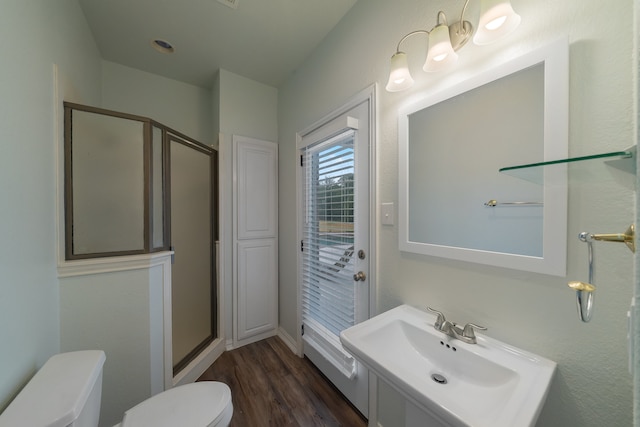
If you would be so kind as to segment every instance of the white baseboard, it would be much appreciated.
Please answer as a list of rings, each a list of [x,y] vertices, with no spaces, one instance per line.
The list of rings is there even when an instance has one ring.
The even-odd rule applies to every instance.
[[[276,335],[277,331],[273,328],[272,330],[259,334],[238,340],[232,343],[232,349],[234,349],[266,339]]]
[[[195,382],[206,370],[225,350],[224,341],[221,339],[216,339],[192,361],[173,378],[173,386],[176,386]]]
[[[302,356],[301,351],[298,347],[298,345],[296,339],[292,337],[281,327],[279,327],[278,330],[277,334],[282,340],[289,348],[292,352],[301,357]]]

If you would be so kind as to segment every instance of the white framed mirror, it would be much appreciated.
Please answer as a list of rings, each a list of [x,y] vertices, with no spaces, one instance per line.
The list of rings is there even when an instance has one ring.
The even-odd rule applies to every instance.
[[[545,169],[542,185],[499,173],[501,167],[567,158],[568,151],[568,42],[561,40],[517,58],[454,86],[426,96],[399,111],[399,235],[401,251],[559,276],[566,275],[567,173],[566,166],[560,165]]]

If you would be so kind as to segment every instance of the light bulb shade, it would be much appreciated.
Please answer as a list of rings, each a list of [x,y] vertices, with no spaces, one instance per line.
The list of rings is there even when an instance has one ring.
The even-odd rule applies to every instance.
[[[429,35],[429,47],[426,60],[423,69],[426,72],[433,72],[441,70],[448,67],[457,61],[458,57],[453,48],[451,43],[448,26],[441,24],[432,29]]]
[[[521,21],[521,17],[515,13],[511,5],[510,0],[481,0],[480,13],[481,13],[477,31],[474,37],[474,43],[478,45],[484,45],[489,44],[509,34],[517,28]]]
[[[403,52],[398,52],[392,56],[391,61],[390,73],[388,82],[385,89],[390,92],[395,92],[404,90],[410,87],[414,82],[414,81],[410,74],[408,67],[407,55]]]

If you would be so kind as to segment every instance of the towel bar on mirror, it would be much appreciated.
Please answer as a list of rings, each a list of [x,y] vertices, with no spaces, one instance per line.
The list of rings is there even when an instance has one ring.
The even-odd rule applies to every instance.
[[[543,202],[528,202],[524,201],[508,202],[499,202],[494,199],[492,199],[487,202],[484,203],[484,206],[489,207],[493,207],[505,205],[528,206],[543,206]]]

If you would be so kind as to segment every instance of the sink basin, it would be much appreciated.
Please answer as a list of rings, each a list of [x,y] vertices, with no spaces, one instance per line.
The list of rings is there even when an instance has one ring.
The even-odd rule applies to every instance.
[[[411,403],[447,425],[453,426],[494,427],[533,426],[544,403],[556,366],[555,362],[495,340],[477,333],[477,344],[468,344],[433,329],[436,316],[407,305],[402,305],[343,331],[340,336],[343,347],[368,368],[403,395]]]

